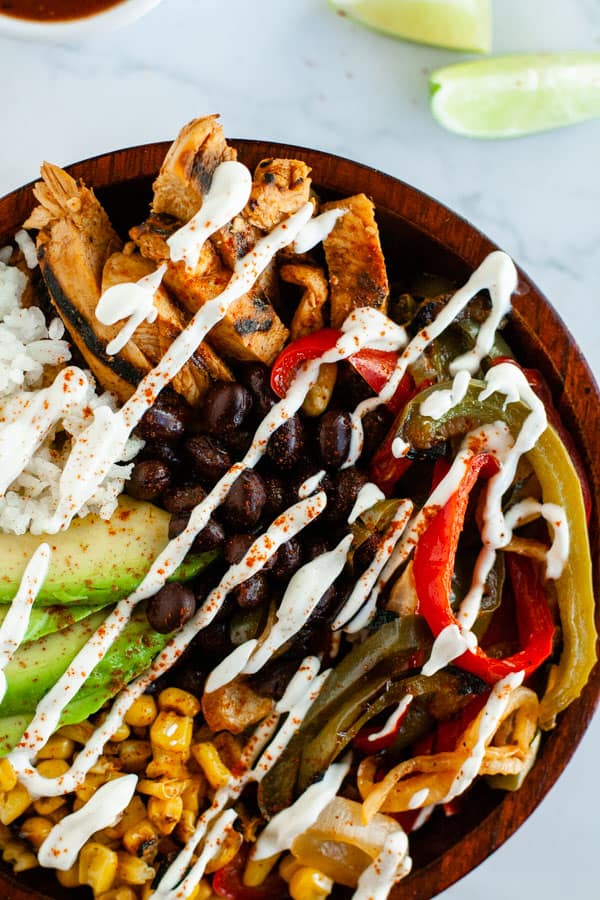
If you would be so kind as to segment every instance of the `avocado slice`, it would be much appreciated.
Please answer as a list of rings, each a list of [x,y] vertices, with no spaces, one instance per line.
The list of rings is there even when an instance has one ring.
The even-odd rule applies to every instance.
[[[45,636],[69,627],[75,623],[110,604],[107,602],[96,606],[70,605],[66,607],[60,606],[34,607],[31,611],[27,630],[24,638],[25,642],[36,640]],[[8,612],[9,606],[0,607],[0,626]]]
[[[94,514],[73,521],[67,530],[54,535],[20,535],[0,534],[0,604],[9,604],[14,597],[28,561],[42,541],[49,543],[52,553],[48,575],[36,600],[36,606],[73,605],[100,606],[115,602],[132,592],[145,576],[152,562],[168,543],[169,514],[155,506],[123,496],[112,518],[106,522]],[[184,581],[193,577],[217,556],[216,552],[188,557],[169,580]]]
[[[26,717],[25,726],[30,721],[40,700],[64,673],[77,653],[106,618],[110,610],[103,610],[87,617],[67,628],[37,640],[22,644],[5,670],[7,690],[0,707],[0,746],[4,749],[14,745],[23,732],[15,735],[20,726],[16,722]],[[149,666],[156,655],[164,648],[171,636],[155,632],[148,623],[143,609],[138,609],[98,666],[93,671],[79,692],[66,707],[61,718],[61,725],[80,722],[101,708],[103,704]]]

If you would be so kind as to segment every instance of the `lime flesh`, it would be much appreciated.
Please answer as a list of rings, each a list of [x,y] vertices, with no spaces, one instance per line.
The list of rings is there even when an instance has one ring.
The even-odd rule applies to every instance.
[[[430,76],[432,114],[443,126],[461,135],[477,138],[510,138],[557,128],[600,116],[600,53],[571,52],[562,54],[516,55],[471,61],[439,69]]]
[[[399,38],[430,45],[475,52],[489,52],[491,48],[492,32],[491,0],[330,0],[332,6],[355,21]]]

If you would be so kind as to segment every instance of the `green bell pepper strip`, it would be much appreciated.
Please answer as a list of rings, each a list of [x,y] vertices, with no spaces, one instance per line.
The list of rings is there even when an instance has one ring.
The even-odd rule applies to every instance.
[[[578,475],[566,447],[553,427],[549,425],[527,457],[541,486],[544,502],[559,505],[565,510],[570,536],[570,552],[561,576],[555,582],[562,633],[563,646],[559,664],[552,669],[547,690],[541,702],[541,728],[548,730],[554,727],[556,716],[580,695],[596,662],[596,632],[594,616],[595,611],[590,550],[583,493]],[[503,421],[516,438],[530,411],[522,402],[507,403],[504,395],[494,394],[482,402],[478,398],[487,385],[483,382],[472,380],[463,401],[439,419],[433,420],[419,415],[422,401],[433,392],[452,387],[450,382],[434,386],[419,394],[406,408],[399,430],[400,436],[417,449],[427,449],[448,437],[460,436],[482,425]]]

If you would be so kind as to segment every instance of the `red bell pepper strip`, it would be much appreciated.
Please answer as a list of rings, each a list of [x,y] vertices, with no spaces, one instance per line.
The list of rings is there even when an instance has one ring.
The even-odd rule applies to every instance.
[[[271,388],[280,397],[284,397],[298,369],[302,364],[319,358],[334,347],[343,334],[342,330],[330,329],[321,330],[297,339],[284,348],[273,364],[271,375]],[[381,392],[395,370],[398,362],[398,353],[391,351],[365,348],[348,357],[348,361],[363,378],[377,395]],[[406,388],[413,388],[412,378],[405,376],[394,395],[386,405],[395,416],[412,397],[413,393]]]
[[[548,420],[561,439],[567,450],[580,481],[586,517],[588,524],[590,520],[592,505],[592,497],[588,479],[581,456],[570,432],[566,429],[554,404],[553,398],[547,383],[538,369],[522,368],[514,359],[507,357],[501,357],[494,359],[492,365],[503,363],[511,363],[521,369],[531,387],[543,403],[545,408]]]
[[[270,873],[260,886],[252,887],[244,885],[243,878],[249,851],[248,845],[243,845],[237,855],[225,866],[214,873],[212,883],[213,891],[220,897],[230,900],[287,900],[289,893],[288,884],[275,872]]]
[[[420,538],[415,551],[413,570],[420,610],[436,638],[446,626],[459,625],[450,606],[451,583],[458,542],[462,530],[470,493],[480,473],[498,465],[496,458],[488,454],[479,454],[471,458],[468,469],[458,489],[446,504],[437,512]],[[552,653],[555,628],[543,589],[532,561],[512,554],[507,554],[508,567],[516,599],[519,636],[523,649],[509,658],[501,659],[489,658],[479,646],[473,652],[467,651],[455,660],[455,664],[492,684],[511,673],[524,670],[527,676],[537,669]]]

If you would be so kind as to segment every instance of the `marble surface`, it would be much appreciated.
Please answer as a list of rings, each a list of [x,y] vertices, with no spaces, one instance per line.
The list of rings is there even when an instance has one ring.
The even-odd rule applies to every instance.
[[[597,376],[600,372],[600,319],[598,315],[600,267],[600,176],[598,166],[600,120],[552,134],[503,143],[475,143],[444,132],[430,117],[427,101],[427,72],[459,58],[448,52],[400,43],[361,29],[333,13],[324,0],[263,0],[216,3],[206,0],[167,0],[127,30],[74,46],[19,43],[0,38],[0,78],[5,102],[0,127],[0,195],[35,177],[42,158],[63,164],[118,147],[173,137],[181,124],[200,113],[221,111],[228,134],[286,141],[320,148],[366,162],[416,185],[464,215],[508,251],[540,285],[574,333]],[[494,900],[591,896],[588,880],[595,876],[600,799],[596,761],[600,752],[600,721],[596,720],[558,785],[519,833],[474,873],[443,895],[445,900]],[[500,52],[573,49],[600,50],[600,4],[592,0],[499,0],[496,6],[495,49]]]

